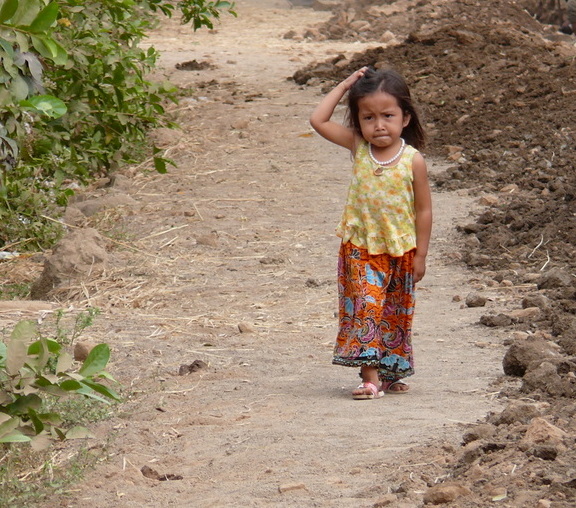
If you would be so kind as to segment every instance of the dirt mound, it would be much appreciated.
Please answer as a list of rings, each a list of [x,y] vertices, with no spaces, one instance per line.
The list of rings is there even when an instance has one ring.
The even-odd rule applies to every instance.
[[[457,507],[484,505],[492,500],[514,499],[514,507],[554,500],[553,506],[572,506],[576,498],[575,481],[568,465],[576,460],[573,450],[576,406],[571,400],[576,392],[576,371],[574,337],[576,283],[574,279],[576,228],[576,179],[572,154],[576,135],[573,119],[576,90],[575,39],[557,34],[557,26],[540,25],[536,18],[559,24],[563,15],[554,2],[515,2],[502,0],[446,2],[447,1],[347,2],[334,13],[331,21],[306,33],[308,37],[379,40],[386,30],[403,42],[358,53],[347,59],[341,55],[298,71],[292,78],[299,84],[323,84],[326,90],[361,66],[393,67],[405,75],[421,107],[430,136],[428,154],[446,157],[453,162],[446,172],[434,179],[437,189],[467,189],[485,197],[486,209],[474,223],[460,229],[467,237],[463,259],[471,266],[496,275],[495,279],[509,278],[513,284],[537,283],[538,298],[547,300],[519,342],[515,342],[505,360],[505,372],[517,351],[530,360],[516,375],[523,378],[519,392],[508,392],[511,397],[530,397],[537,415],[548,425],[562,427],[562,438],[558,440],[531,428],[540,421],[525,422],[519,417],[491,416],[489,436],[470,438],[447,467],[446,476],[460,481],[441,492],[430,491],[429,502],[451,502],[458,498]],[[491,326],[516,326],[513,318],[501,323],[489,315],[482,323]],[[467,486],[485,485],[485,496],[469,496]],[[560,269],[567,277],[551,277]],[[541,355],[543,346],[550,354]]]

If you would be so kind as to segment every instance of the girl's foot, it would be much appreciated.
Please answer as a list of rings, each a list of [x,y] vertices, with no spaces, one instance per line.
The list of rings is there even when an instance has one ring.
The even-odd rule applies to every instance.
[[[384,395],[384,391],[379,391],[377,387],[374,383],[368,382],[362,382],[352,393],[353,399],[358,400],[368,400],[380,398]]]
[[[400,379],[393,381],[384,381],[381,386],[381,390],[385,393],[396,394],[404,394],[409,391],[409,386],[405,382]]]

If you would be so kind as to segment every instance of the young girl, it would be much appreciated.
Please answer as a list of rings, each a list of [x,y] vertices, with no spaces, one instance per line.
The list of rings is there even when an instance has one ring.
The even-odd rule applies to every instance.
[[[354,399],[375,399],[386,393],[403,394],[409,389],[402,379],[414,373],[411,339],[411,329],[414,306],[414,284],[424,277],[432,222],[431,197],[425,161],[418,150],[424,146],[425,135],[404,79],[393,70],[374,70],[365,66],[337,85],[320,103],[311,115],[310,122],[314,129],[326,139],[350,150],[353,158],[353,175],[344,212],[336,234],[342,238],[338,267],[339,309],[339,331],[334,352],[333,364],[360,367],[362,382],[352,393]],[[332,120],[334,109],[348,91],[348,127]]]

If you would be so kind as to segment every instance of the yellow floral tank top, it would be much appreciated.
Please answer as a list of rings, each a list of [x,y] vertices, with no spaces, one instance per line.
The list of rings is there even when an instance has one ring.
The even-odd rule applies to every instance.
[[[367,142],[363,140],[357,148],[353,167],[353,174],[348,193],[347,201],[341,221],[336,230],[336,234],[345,242],[350,242],[357,246],[368,250],[369,254],[381,254],[386,253],[392,256],[400,256],[416,247],[415,208],[414,204],[412,162],[416,149],[407,144],[396,166],[384,167],[382,174],[378,176],[373,173],[379,166],[372,161],[369,155]]]

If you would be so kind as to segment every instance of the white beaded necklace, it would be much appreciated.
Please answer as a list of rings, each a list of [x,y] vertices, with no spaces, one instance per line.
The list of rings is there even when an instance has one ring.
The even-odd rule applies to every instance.
[[[369,155],[373,162],[379,166],[386,166],[390,164],[399,158],[405,146],[405,140],[401,137],[401,146],[398,152],[391,158],[385,161],[380,161],[375,158],[372,151],[372,145],[373,144],[369,143]],[[381,174],[382,167],[377,169],[381,171],[375,174]]]

